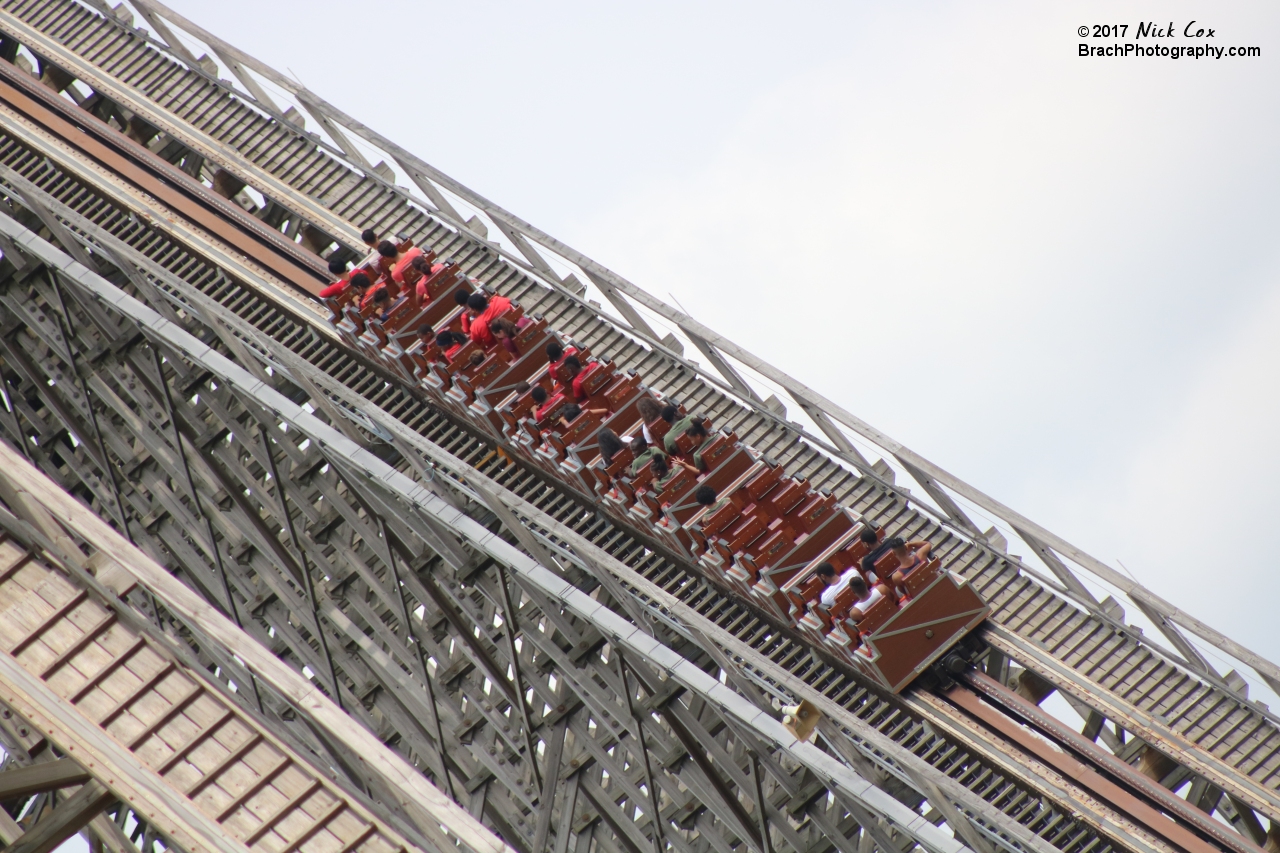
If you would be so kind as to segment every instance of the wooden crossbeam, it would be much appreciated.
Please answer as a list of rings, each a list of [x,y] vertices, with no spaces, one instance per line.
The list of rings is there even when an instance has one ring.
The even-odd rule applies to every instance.
[[[50,853],[65,841],[85,827],[105,808],[115,801],[115,795],[104,785],[96,780],[89,780],[76,793],[45,815],[33,826],[6,848],[6,853]]]
[[[0,802],[6,801],[34,793],[58,789],[85,783],[90,780],[91,775],[72,759],[64,757],[53,761],[41,762],[8,770],[0,774]]]

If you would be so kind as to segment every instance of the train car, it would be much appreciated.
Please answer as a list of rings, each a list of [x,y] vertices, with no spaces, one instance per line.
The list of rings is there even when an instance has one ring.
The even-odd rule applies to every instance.
[[[917,590],[907,603],[894,607],[884,598],[885,606],[880,612],[870,611],[859,624],[859,643],[841,646],[844,657],[867,676],[891,692],[898,693],[950,650],[989,615],[990,609],[966,581],[932,563],[917,570],[918,584]]]
[[[384,362],[394,372],[419,386],[438,406],[480,428],[525,463],[580,494],[605,514],[703,573],[714,585],[753,605],[890,692],[900,691],[948,652],[988,615],[989,608],[964,580],[945,570],[936,559],[914,562],[895,584],[883,583],[900,570],[893,551],[883,548],[885,534],[828,494],[788,475],[780,464],[646,388],[637,373],[618,370],[610,360],[560,336],[539,317],[525,315],[521,307],[497,301],[480,316],[501,327],[504,342],[484,346],[467,335],[471,314],[463,303],[484,285],[465,278],[455,263],[423,247],[425,262],[401,271],[403,282],[393,279],[386,264],[361,269],[373,284],[368,293],[385,287],[391,299],[361,299],[353,288],[327,300],[331,324],[348,345]],[[833,570],[849,578],[855,572],[888,593],[863,613],[848,590],[825,604],[820,597]],[[625,446],[605,458],[598,441],[606,429],[621,438],[642,435],[663,452]],[[876,561],[868,571],[861,562],[872,555]],[[413,242],[402,238],[398,250],[405,252]]]

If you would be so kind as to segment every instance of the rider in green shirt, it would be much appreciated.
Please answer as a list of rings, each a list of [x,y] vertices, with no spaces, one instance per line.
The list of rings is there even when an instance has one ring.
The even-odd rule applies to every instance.
[[[631,475],[635,476],[652,459],[656,457],[665,457],[661,449],[649,446],[642,436],[637,436],[632,440],[631,447],[634,457],[630,470]]]
[[[664,437],[663,443],[667,453],[672,454],[678,452],[676,441],[695,419],[691,414],[677,419],[678,410],[675,405],[669,404],[661,409],[661,417],[671,425]]]

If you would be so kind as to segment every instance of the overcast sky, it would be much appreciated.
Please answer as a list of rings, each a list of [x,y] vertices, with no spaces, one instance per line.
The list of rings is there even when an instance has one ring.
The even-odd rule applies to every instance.
[[[423,3],[404,0],[168,0],[173,7],[315,91],[469,186],[664,298],[671,294],[694,316],[798,377],[920,453],[1139,580],[1272,660],[1280,660],[1276,515],[1280,512],[1280,242],[1277,238],[1280,10],[1274,3],[1046,4],[1008,3]],[[1128,42],[1142,20],[1182,28],[1196,18],[1218,47],[1260,46],[1261,59],[1080,59],[1078,26],[1129,24]]]

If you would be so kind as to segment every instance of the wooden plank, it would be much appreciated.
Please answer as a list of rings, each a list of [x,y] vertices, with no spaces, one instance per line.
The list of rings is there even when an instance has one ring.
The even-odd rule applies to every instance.
[[[132,680],[126,702],[104,715],[107,723],[118,722],[126,707],[130,709],[127,718],[150,720],[142,731],[129,730],[133,747],[163,732],[166,737],[198,735],[197,740],[217,746],[222,760],[203,764],[209,768],[203,781],[192,788],[194,794],[225,778],[243,771],[256,775],[249,767],[249,752],[256,746],[267,746],[268,735],[239,723],[239,741],[223,735],[227,743],[239,746],[228,754],[228,748],[218,743],[220,733],[226,733],[231,709],[173,665],[156,666],[152,675],[133,687],[138,678],[121,665],[112,668],[113,674],[128,673]],[[287,781],[273,773],[271,779],[305,789],[312,798],[323,797],[313,806],[304,803],[305,797],[295,797],[290,808],[283,809],[275,818],[280,829],[289,833],[295,850],[310,839],[317,850],[343,847],[351,837],[360,836],[363,844],[387,845],[375,839],[386,835],[367,816],[351,810],[350,804],[330,790],[323,778],[311,771],[299,772],[300,765],[286,761],[296,771]],[[40,787],[59,786],[85,780],[87,774],[69,761],[36,766],[8,776],[0,773],[0,792],[9,783],[11,793]],[[37,825],[38,831],[25,834],[36,853],[42,853],[43,845],[57,843],[65,832],[75,832],[93,817],[94,811],[80,812],[64,806],[53,813],[54,822],[49,818]],[[95,673],[93,689],[76,691],[83,703],[89,703],[99,686],[111,679]],[[24,672],[9,655],[0,655],[0,674],[7,668],[10,673]],[[21,688],[23,680],[11,676],[5,681],[8,693]],[[63,739],[60,745],[76,754],[85,746],[83,741],[69,743]],[[198,747],[187,747],[175,751],[165,745],[162,755],[185,751],[192,760]],[[59,586],[41,580],[27,596]],[[6,700],[20,707],[21,703],[16,695],[6,695]],[[36,674],[22,676],[35,684],[42,683]],[[279,757],[279,746],[274,743],[268,751]],[[108,802],[114,795],[104,788],[102,795]],[[100,730],[82,716],[82,724]],[[100,810],[101,804],[95,799],[90,804]],[[167,691],[168,697],[159,697],[156,691]],[[334,803],[341,803],[341,809],[328,808]],[[134,718],[133,711],[141,712],[142,718]],[[58,730],[56,726],[46,729],[52,734]],[[220,801],[224,803],[231,795],[222,795]],[[155,804],[148,799],[147,806],[152,809]],[[62,719],[69,721],[73,718],[64,714]],[[208,849],[193,845],[192,850]],[[243,785],[230,785],[233,791]],[[67,713],[76,714],[71,705]],[[18,588],[10,585],[10,594]],[[257,788],[260,792],[270,784]]]
[[[96,780],[91,780],[83,785],[78,791],[43,817],[31,828],[5,849],[7,853],[51,853],[65,841],[85,827],[94,817],[115,800],[115,796],[107,787]]]
[[[5,801],[38,792],[58,789],[87,782],[93,777],[72,759],[64,757],[53,761],[42,762],[8,770],[0,774],[0,801]]]

